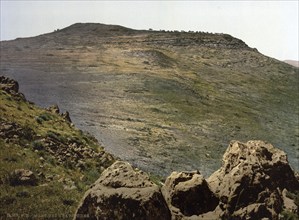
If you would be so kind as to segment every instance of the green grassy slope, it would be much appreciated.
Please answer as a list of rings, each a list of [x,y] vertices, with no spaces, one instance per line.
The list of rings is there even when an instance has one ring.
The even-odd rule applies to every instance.
[[[8,88],[15,83],[3,85],[1,81],[0,88],[0,187],[0,218],[25,219],[58,219],[60,218],[71,219],[78,203],[87,189],[99,176],[102,170],[111,164],[114,160],[112,156],[106,153],[93,137],[76,128],[59,114],[38,107],[24,99],[22,95]],[[24,169],[32,171],[37,180],[34,184],[22,184],[14,174],[16,169]]]

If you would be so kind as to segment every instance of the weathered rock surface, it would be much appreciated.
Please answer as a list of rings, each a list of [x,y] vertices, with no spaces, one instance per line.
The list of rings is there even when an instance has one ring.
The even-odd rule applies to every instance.
[[[61,114],[61,115],[67,122],[72,123],[69,112],[67,110],[66,112]]]
[[[57,104],[53,104],[55,105],[52,105],[45,109],[48,110],[48,111],[56,114],[60,114],[65,120],[66,121],[70,123],[72,123],[69,112],[67,111],[63,113],[60,113],[60,110],[58,105]]]
[[[25,100],[25,96],[21,93],[19,91],[19,86],[18,82],[14,80],[4,76],[0,76],[0,89],[12,95],[16,98],[20,100]]]
[[[214,210],[218,204],[219,200],[209,188],[208,184],[204,178],[200,173],[195,171],[196,172],[173,172],[166,180],[165,184],[162,188],[162,192],[172,213],[173,219],[180,219],[184,216],[198,215],[209,212]]]
[[[26,140],[31,140],[34,134],[33,130],[27,127],[25,128],[21,126],[14,122],[9,122],[1,121],[0,124],[0,137],[4,139],[7,142],[12,142],[20,139],[21,138],[28,139]]]
[[[86,194],[76,213],[75,219],[79,219],[83,216],[88,216],[89,219],[138,219],[142,220],[146,219],[159,220],[159,219],[164,220],[170,219],[170,213],[165,201],[159,188],[157,185],[150,181],[149,176],[141,171],[134,170],[131,165],[125,162],[117,161],[103,172],[101,176]]]
[[[223,163],[222,167],[211,175],[207,180],[212,190],[220,199],[220,207],[223,211],[222,217],[232,219],[260,219],[265,218],[274,219],[278,219],[278,215],[283,209],[282,189],[293,190],[299,190],[299,183],[287,161],[287,155],[282,151],[274,147],[270,144],[262,141],[250,141],[246,143],[235,141],[230,144],[223,157]]]
[[[190,172],[173,172],[166,180],[162,188],[162,195],[156,185],[151,182],[146,174],[140,171],[136,171],[126,162],[117,162],[103,172],[101,176],[94,185],[86,194],[77,212],[77,217],[87,215],[92,218],[103,219],[171,219],[176,220],[183,219],[187,220],[212,219],[279,219],[279,215],[284,209],[294,213],[298,212],[298,207],[291,198],[287,198],[286,192],[299,190],[299,183],[298,179],[288,163],[286,154],[282,151],[263,141],[250,141],[246,143],[235,141],[230,144],[223,157],[223,165],[206,180],[198,171]]]
[[[21,185],[33,185],[31,186],[37,185],[38,180],[32,171],[25,169],[16,169],[9,175],[9,179],[10,185],[14,186]]]
[[[17,81],[14,80],[4,76],[0,76],[0,82],[2,89],[3,90],[9,93],[15,92],[13,93],[18,93],[19,89],[19,85]]]
[[[60,113],[60,110],[57,104],[53,105],[52,105],[47,108],[47,110],[53,113],[58,114]]]

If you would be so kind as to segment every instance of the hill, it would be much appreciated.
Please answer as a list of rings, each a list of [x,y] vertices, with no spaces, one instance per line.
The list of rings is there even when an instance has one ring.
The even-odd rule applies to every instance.
[[[33,37],[1,42],[1,73],[6,76],[11,76],[20,82],[22,92],[26,93],[28,98],[41,106],[45,107],[56,103],[64,110],[69,111],[73,121],[80,129],[87,130],[97,138],[107,151],[147,171],[165,176],[173,170],[189,170],[198,169],[207,175],[218,168],[227,144],[232,138],[245,142],[249,139],[259,139],[267,141],[287,152],[292,166],[298,171],[299,132],[298,127],[299,85],[298,69],[287,64],[261,54],[255,49],[249,47],[241,40],[226,34],[216,34],[199,32],[158,31],[134,30],[120,26],[97,24],[87,24],[79,23],[55,32]]]

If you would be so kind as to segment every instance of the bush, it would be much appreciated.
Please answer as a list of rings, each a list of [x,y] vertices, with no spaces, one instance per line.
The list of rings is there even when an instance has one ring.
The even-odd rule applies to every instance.
[[[52,119],[52,118],[51,114],[50,114],[46,112],[45,112],[41,114],[40,113],[39,118],[40,118],[44,121],[48,121]]]
[[[47,134],[48,137],[57,141],[61,143],[67,143],[67,138],[58,133],[52,131],[48,131]]]
[[[36,117],[36,121],[38,124],[42,124],[43,120],[39,117]]]
[[[30,197],[30,193],[27,191],[19,191],[21,192],[17,192],[16,195],[17,197],[26,198]]]
[[[85,181],[87,184],[91,184],[96,180],[99,178],[100,174],[100,173],[97,168],[92,168],[88,170],[85,176],[86,176],[86,181]]]
[[[34,141],[32,144],[34,150],[38,150],[41,151],[39,150],[44,150],[44,147],[42,142],[38,141]]]
[[[36,116],[36,120],[38,124],[42,124],[43,121],[47,121],[52,120],[52,115],[46,112],[45,112],[41,114],[37,117]]]
[[[63,204],[67,206],[71,206],[75,204],[75,201],[72,199],[63,199]]]
[[[64,165],[67,169],[74,170],[76,167],[74,162],[69,159],[67,159],[64,163]]]
[[[298,220],[298,215],[294,213],[284,210],[280,215],[280,218],[278,219],[283,220]]]
[[[288,190],[286,196],[291,199],[295,201],[294,202],[299,208],[299,191],[289,192]]]
[[[27,140],[29,141],[33,140],[34,133],[32,129],[27,125],[25,125],[22,130],[22,137]]]

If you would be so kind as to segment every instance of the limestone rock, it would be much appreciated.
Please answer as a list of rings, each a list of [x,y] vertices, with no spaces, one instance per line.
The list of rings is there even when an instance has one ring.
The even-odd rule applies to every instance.
[[[67,110],[66,112],[61,114],[61,115],[67,122],[72,123],[69,112]]]
[[[57,104],[50,106],[46,109],[49,111],[53,113],[59,114],[60,112],[60,110]]]
[[[9,176],[9,181],[10,185],[14,186],[19,185],[33,185],[31,186],[37,185],[37,181],[38,181],[36,177],[32,171],[25,169],[15,169]]]
[[[183,216],[187,216],[198,215],[209,212],[214,210],[218,204],[219,200],[209,188],[208,184],[201,174],[196,171],[194,172],[173,172],[166,180],[165,184],[162,188],[162,192],[171,211],[174,219],[179,219]]]
[[[19,89],[19,85],[17,81],[14,80],[4,76],[0,76],[0,83],[3,90],[11,94],[12,93],[18,93]]]
[[[18,82],[14,80],[4,76],[0,76],[0,89],[10,94],[17,100],[26,100],[24,95],[23,94],[19,92],[19,86]]]
[[[299,190],[299,183],[295,176],[293,171],[288,163],[286,153],[274,147],[270,144],[262,141],[251,141],[244,143],[235,141],[230,144],[223,157],[223,164],[221,168],[215,172],[208,178],[208,182],[212,190],[220,199],[220,208],[224,211],[223,218],[229,218],[234,219],[237,215],[241,219],[259,219],[263,218],[278,219],[278,214],[282,211],[283,203],[281,191],[284,189],[291,190]]]
[[[170,219],[170,212],[160,191],[158,186],[149,180],[149,176],[141,171],[137,171],[132,168],[130,164],[121,161],[117,161],[104,171],[100,177],[86,193],[83,200],[79,206],[74,219],[80,219],[81,216],[88,216],[89,219],[134,219],[165,220]]]

